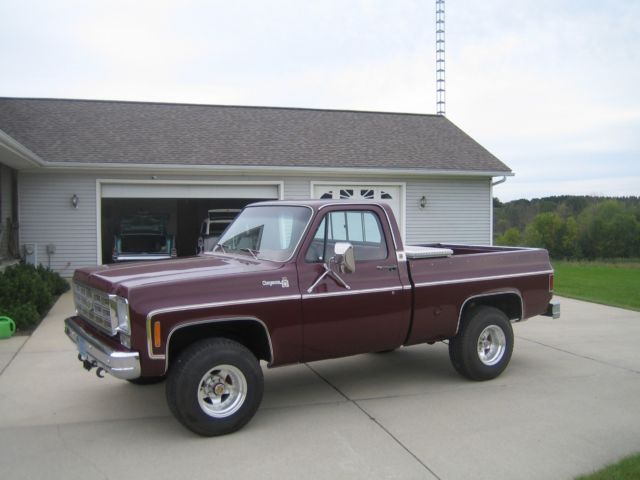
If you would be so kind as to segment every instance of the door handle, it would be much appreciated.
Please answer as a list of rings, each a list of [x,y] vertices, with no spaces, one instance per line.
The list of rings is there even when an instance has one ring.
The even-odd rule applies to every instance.
[[[397,265],[380,265],[376,266],[377,271],[378,270],[384,270],[393,271],[397,270]]]

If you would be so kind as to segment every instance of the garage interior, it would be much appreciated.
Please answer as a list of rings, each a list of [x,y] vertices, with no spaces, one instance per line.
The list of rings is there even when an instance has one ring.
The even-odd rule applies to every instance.
[[[114,243],[114,237],[118,231],[122,217],[138,214],[168,215],[169,220],[167,228],[167,233],[175,235],[178,257],[192,256],[196,254],[197,243],[200,227],[203,220],[207,218],[209,209],[240,209],[248,204],[266,199],[257,198],[253,199],[230,199],[216,198],[212,199],[196,198],[103,198],[101,209],[102,264],[112,263],[112,255]]]

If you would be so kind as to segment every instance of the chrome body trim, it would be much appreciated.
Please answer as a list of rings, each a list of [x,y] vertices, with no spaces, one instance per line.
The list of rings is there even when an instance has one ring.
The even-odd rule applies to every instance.
[[[548,275],[553,273],[553,270],[545,270],[547,271],[542,271],[523,273],[519,273],[502,275],[488,276],[484,277],[464,278],[440,281],[416,283],[414,287],[418,288],[432,286],[453,284],[462,283],[469,283],[483,281],[487,281],[513,278],[531,276]]]
[[[515,321],[520,320],[524,317],[524,302],[521,293],[518,291],[510,290],[505,291],[501,291],[484,294],[475,295],[467,298],[462,304],[459,312],[457,325],[456,330],[454,336],[458,334],[460,327],[462,314],[467,303],[475,299],[491,297],[503,295],[513,295],[518,297],[520,301],[521,314],[520,318]]]
[[[402,286],[394,286],[396,287],[375,288],[369,289],[353,290],[332,292],[322,293],[314,293],[301,295],[303,300],[307,299],[316,298],[329,297],[340,296],[353,295],[375,293],[401,291],[406,288]],[[411,288],[410,286],[407,288]]]
[[[271,297],[257,298],[251,298],[239,300],[224,301],[200,304],[186,305],[178,307],[170,307],[154,310],[149,313],[146,318],[146,326],[148,355],[150,359],[158,360],[162,360],[166,359],[166,354],[153,354],[152,323],[153,317],[161,314],[211,308],[270,302],[278,301],[301,300],[301,294]]]
[[[246,321],[259,323],[264,330],[268,340],[270,355],[268,365],[272,365],[274,358],[272,340],[268,329],[265,323],[256,317],[231,317],[227,318],[210,320],[204,320],[189,322],[177,326],[172,329],[167,337],[167,354],[162,356],[165,358],[165,373],[168,369],[169,365],[169,357],[168,352],[170,348],[170,344],[171,338],[175,332],[184,328],[201,325],[221,323]]]
[[[133,254],[124,254],[120,255],[115,255],[113,258],[114,262],[134,261],[159,260],[167,260],[173,258],[170,254],[143,254],[139,255]]]
[[[114,377],[122,379],[132,379],[140,377],[141,371],[139,356],[138,352],[132,351],[128,352],[116,350],[101,341],[83,329],[81,325],[77,322],[76,317],[70,317],[65,320],[65,333],[74,344],[76,344],[80,357],[91,362],[95,362],[96,366],[102,368]]]
[[[489,253],[508,253],[514,251],[544,251],[545,249],[537,247],[506,246],[486,245],[471,244],[459,243],[444,243],[445,248],[453,247],[468,248],[488,248],[491,250],[474,253],[463,253],[458,255],[481,255]],[[419,244],[409,244],[409,246],[424,246]],[[436,243],[432,244],[426,244],[429,245],[435,245]]]

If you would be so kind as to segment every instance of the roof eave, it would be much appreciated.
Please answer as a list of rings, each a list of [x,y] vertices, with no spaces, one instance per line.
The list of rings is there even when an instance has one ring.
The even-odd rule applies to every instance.
[[[511,176],[515,174],[510,170],[470,170],[394,168],[348,167],[321,167],[299,166],[265,166],[207,165],[151,164],[116,163],[49,162],[43,162],[39,166],[44,167],[48,170],[60,170],[97,171],[104,172],[113,171],[135,173],[168,173],[185,174],[204,173],[247,174],[280,175],[288,173],[302,175],[353,174],[361,175],[365,173],[372,176],[387,176],[391,175],[404,176],[457,176],[486,177]]]
[[[28,169],[45,165],[44,161],[29,149],[1,130],[0,131],[0,162],[16,170],[21,170]]]

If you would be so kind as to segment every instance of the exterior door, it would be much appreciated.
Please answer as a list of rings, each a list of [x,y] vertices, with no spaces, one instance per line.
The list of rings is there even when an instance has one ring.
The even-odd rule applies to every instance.
[[[408,330],[410,311],[410,291],[403,290],[399,275],[396,255],[387,223],[380,208],[357,206],[353,208],[336,206],[327,208],[324,217],[315,221],[314,234],[306,241],[298,262],[299,284],[303,294],[303,360],[309,361],[371,351],[394,349],[402,344]],[[309,289],[325,271],[323,264],[333,256],[336,242],[350,242],[354,248],[356,270],[352,273],[341,273],[334,267],[337,274],[350,288],[347,288],[331,275],[327,276],[310,291]]]

